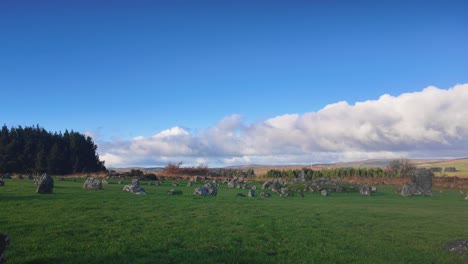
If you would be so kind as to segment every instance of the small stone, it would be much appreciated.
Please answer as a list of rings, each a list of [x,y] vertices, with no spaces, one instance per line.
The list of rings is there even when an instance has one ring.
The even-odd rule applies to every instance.
[[[182,195],[182,191],[178,190],[171,189],[167,194],[170,195]]]
[[[327,189],[326,191],[325,189],[321,191],[321,195],[323,196],[327,196],[328,194]]]
[[[265,192],[261,192],[259,196],[263,198],[270,198],[271,196],[271,194]]]
[[[370,196],[371,194],[371,190],[369,186],[365,184],[360,186],[359,185],[359,190],[360,194],[366,196]]]

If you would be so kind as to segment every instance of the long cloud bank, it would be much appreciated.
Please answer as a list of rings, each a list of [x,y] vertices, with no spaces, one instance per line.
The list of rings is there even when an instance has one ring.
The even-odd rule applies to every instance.
[[[383,95],[379,99],[360,102],[351,105],[346,102],[340,102],[328,105],[319,111],[300,114],[286,114],[255,123],[246,123],[240,115],[233,115],[226,117],[208,129],[195,133],[180,127],[174,127],[160,132],[150,137],[137,137],[131,140],[98,143],[102,159],[106,161],[106,166],[153,165],[182,161],[187,164],[229,165],[254,164],[306,164],[322,162],[358,160],[372,158],[424,157],[430,158],[467,156],[468,142],[468,84],[461,84],[448,89],[428,87],[419,92],[401,94],[397,96]]]

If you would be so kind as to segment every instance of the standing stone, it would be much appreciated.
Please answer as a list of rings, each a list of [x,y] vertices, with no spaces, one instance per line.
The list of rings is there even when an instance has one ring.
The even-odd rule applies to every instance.
[[[41,177],[36,183],[36,192],[41,194],[45,194],[52,193],[53,191],[54,185],[54,181],[51,177],[46,174],[48,173],[44,173]]]
[[[187,184],[187,187],[191,187],[193,185],[191,181],[190,180]]]
[[[366,184],[359,186],[359,190],[360,194],[365,196],[369,196],[371,195],[371,191],[370,187]]]
[[[98,190],[102,190],[102,182],[98,179],[96,179],[92,177],[88,177],[84,183],[82,187],[84,189]]]
[[[10,242],[10,237],[6,235],[2,234],[0,234],[0,264],[5,264],[6,262],[6,250]]]
[[[196,188],[194,191],[194,195],[209,196],[216,196],[218,191],[216,186],[214,184],[210,183],[207,183],[201,187]]]
[[[411,183],[403,185],[400,195],[405,196],[421,195],[432,196],[432,179],[434,175],[433,172],[428,169],[422,168],[417,168],[413,173],[411,177]]]
[[[146,192],[140,185],[139,179],[133,179],[131,184],[127,185],[124,186],[123,190],[126,191],[136,194],[146,194]]]
[[[262,189],[269,189],[269,188],[272,183],[273,182],[268,181],[264,182],[264,184],[262,185]]]
[[[228,188],[234,188],[236,186],[236,182],[234,179],[230,181],[227,185]]]
[[[468,259],[468,238],[464,238],[466,239],[462,239],[448,242],[443,245],[444,248],[448,251],[459,255],[465,258],[466,259]]]
[[[327,190],[325,190],[325,189],[321,191],[322,196],[327,196],[328,195]]]
[[[248,191],[248,197],[255,197],[256,195],[255,190],[251,189]]]

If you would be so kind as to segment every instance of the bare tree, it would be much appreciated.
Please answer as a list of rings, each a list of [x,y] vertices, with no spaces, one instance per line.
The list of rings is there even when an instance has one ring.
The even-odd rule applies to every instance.
[[[411,176],[412,172],[416,169],[416,165],[411,161],[407,159],[401,159],[397,160],[394,160],[390,161],[386,169],[387,172],[389,176],[394,177],[407,177]]]

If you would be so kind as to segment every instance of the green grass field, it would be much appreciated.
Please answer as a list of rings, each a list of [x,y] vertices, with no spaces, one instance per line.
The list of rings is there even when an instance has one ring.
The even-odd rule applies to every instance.
[[[195,187],[180,186],[175,189],[184,191],[182,196],[167,196],[167,191],[173,187],[167,182],[161,186],[143,186],[149,194],[140,196],[121,191],[122,185],[113,184],[105,185],[103,191],[93,191],[80,189],[84,179],[74,182],[70,180],[55,182],[54,194],[36,194],[34,184],[28,180],[6,180],[6,186],[0,188],[0,232],[9,234],[12,240],[7,252],[7,263],[467,263],[467,260],[444,251],[441,246],[444,242],[468,237],[468,203],[458,191],[446,190],[435,190],[433,197],[401,197],[395,193],[395,187],[382,187],[380,192],[371,197],[361,196],[357,193],[334,193],[327,198],[315,193],[306,193],[304,198],[298,197],[282,198],[276,195],[269,199],[242,197],[234,196],[239,192],[246,194],[246,190],[230,189],[222,185],[217,197],[197,197],[192,194]]]

